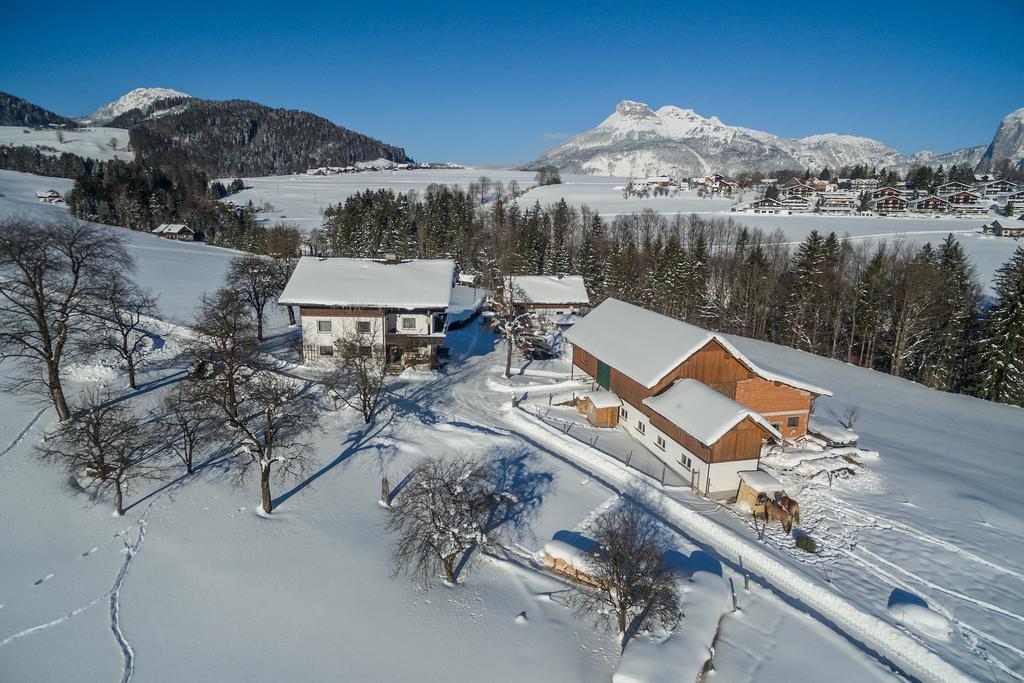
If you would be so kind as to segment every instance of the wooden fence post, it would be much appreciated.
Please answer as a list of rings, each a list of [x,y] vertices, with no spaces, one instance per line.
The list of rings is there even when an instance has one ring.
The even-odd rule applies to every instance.
[[[737,612],[737,599],[734,584],[733,578],[730,576],[729,581],[732,600],[732,612]]]

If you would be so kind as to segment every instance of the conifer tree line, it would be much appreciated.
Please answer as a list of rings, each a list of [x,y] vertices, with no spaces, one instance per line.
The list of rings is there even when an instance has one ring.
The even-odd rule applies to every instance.
[[[780,231],[772,234],[725,219],[679,215],[667,217],[650,210],[608,219],[584,207],[570,207],[564,200],[544,208],[538,202],[524,209],[500,192],[490,192],[482,203],[479,187],[432,186],[421,194],[368,189],[325,211],[322,227],[309,236],[308,249],[321,256],[376,257],[389,248],[408,258],[452,257],[464,272],[481,272],[486,285],[494,286],[507,274],[582,274],[594,304],[612,296],[709,329],[778,343],[917,381],[936,389],[974,394],[1002,402],[1023,403],[1021,351],[1024,287],[1024,274],[1012,274],[1024,267],[1024,256],[1004,267],[993,308],[986,312],[977,275],[964,249],[951,233],[937,245],[902,242],[855,243],[813,230],[799,245],[792,245]],[[993,369],[1006,367],[1006,379]]]

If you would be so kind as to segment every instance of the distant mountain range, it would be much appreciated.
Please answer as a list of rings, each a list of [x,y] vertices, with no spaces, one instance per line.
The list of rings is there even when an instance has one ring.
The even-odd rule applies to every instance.
[[[705,118],[690,110],[666,105],[655,111],[643,103],[628,101],[619,102],[615,112],[596,127],[572,138],[546,152],[525,168],[552,165],[566,172],[633,177],[666,174],[686,177],[715,172],[734,174],[746,171],[772,172],[784,169],[808,169],[815,171],[859,164],[903,170],[917,164],[938,165],[965,164],[977,169],[1004,158],[1024,169],[1024,108],[1005,117],[989,146],[968,147],[942,154],[925,151],[907,156],[877,140],[847,135],[829,134],[790,139],[751,129],[724,124],[717,117]]]
[[[179,91],[163,88],[138,88],[86,116],[74,119],[55,114],[15,96],[0,93],[0,125],[33,127],[43,125],[101,125],[128,130],[131,150],[137,161],[149,164],[201,170],[213,177],[275,175],[301,172],[311,167],[351,165],[357,162],[384,159],[396,162],[412,161],[403,149],[337,125],[322,117],[301,111],[273,108],[245,100],[212,101],[192,97]]]

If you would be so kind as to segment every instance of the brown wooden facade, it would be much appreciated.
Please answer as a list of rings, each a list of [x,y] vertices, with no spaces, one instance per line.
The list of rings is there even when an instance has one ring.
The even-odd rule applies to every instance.
[[[739,424],[712,446],[702,443],[643,403],[643,399],[658,394],[679,378],[695,379],[761,415],[788,439],[805,435],[814,395],[808,391],[762,378],[736,359],[724,346],[713,340],[664,376],[653,388],[648,388],[615,368],[610,368],[608,389],[633,408],[643,413],[654,426],[707,463],[711,463],[758,458],[763,441],[770,435],[765,429],[749,418]],[[599,359],[575,344],[573,350],[573,365],[596,379]]]

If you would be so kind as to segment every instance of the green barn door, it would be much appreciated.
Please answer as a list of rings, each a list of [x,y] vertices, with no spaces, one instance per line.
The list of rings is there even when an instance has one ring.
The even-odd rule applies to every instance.
[[[598,385],[606,389],[610,389],[610,367],[602,361],[598,360],[597,369],[597,376],[596,378]]]

